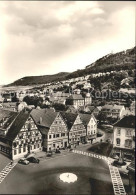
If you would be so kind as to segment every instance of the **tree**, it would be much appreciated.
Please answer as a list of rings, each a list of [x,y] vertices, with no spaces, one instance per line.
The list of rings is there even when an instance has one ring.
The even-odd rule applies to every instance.
[[[23,99],[23,101],[27,103],[29,105],[34,105],[35,107],[40,106],[42,105],[43,99],[41,97],[35,96],[25,96]]]
[[[98,116],[99,123],[101,126],[102,122],[103,122],[107,120],[106,114],[105,114],[101,112],[100,113]]]
[[[65,111],[66,110],[66,106],[64,104],[58,103],[54,103],[53,106],[55,109],[55,110],[60,111]]]

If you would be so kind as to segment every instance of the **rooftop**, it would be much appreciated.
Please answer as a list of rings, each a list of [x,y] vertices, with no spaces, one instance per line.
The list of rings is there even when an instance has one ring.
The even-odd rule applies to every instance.
[[[133,115],[128,115],[130,116],[126,116],[114,124],[114,126],[119,127],[131,128],[135,128],[135,116]]]
[[[70,130],[74,123],[78,115],[79,114],[70,113],[64,112],[60,112],[61,115],[66,123],[69,130]]]

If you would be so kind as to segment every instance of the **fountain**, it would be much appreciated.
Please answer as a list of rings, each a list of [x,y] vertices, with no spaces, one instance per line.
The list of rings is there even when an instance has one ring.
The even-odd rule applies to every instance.
[[[121,167],[122,166],[126,165],[126,162],[124,162],[124,156],[121,150],[120,153],[119,159],[118,159],[113,162],[113,166]]]
[[[64,182],[71,183],[72,182],[73,184],[76,180],[77,182],[77,176],[75,174],[71,173],[62,173],[61,175],[60,173],[59,179]]]

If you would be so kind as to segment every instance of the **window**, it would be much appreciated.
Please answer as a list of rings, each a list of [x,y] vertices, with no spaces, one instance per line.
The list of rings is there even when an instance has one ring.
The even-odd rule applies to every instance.
[[[34,145],[34,149],[36,149],[36,145]]]
[[[121,134],[121,129],[119,127],[117,130],[117,135],[120,136]]]
[[[62,138],[64,135],[65,137],[65,133],[61,133]]]
[[[21,153],[21,148],[19,148],[19,153]]]
[[[56,134],[56,137],[59,137],[59,134]]]
[[[94,129],[94,135],[96,133]]]
[[[126,130],[126,136],[131,136],[131,130]]]
[[[49,135],[49,139],[53,138],[51,137],[53,136]]]
[[[55,138],[55,134],[53,134],[53,138]]]
[[[120,146],[120,139],[118,137],[116,140],[116,145]]]
[[[26,152],[26,148],[24,146],[23,151],[24,152]]]
[[[55,148],[55,144],[53,144],[54,149]]]
[[[16,155],[17,154],[15,149],[14,151],[14,155]]]
[[[132,140],[128,139],[126,140],[125,141],[125,147],[130,148],[132,148]]]

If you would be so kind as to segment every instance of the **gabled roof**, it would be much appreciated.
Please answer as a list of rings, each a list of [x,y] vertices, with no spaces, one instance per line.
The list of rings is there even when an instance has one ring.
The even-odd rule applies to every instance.
[[[113,126],[119,127],[130,128],[135,128],[135,116],[133,115],[128,115],[130,116],[126,116],[114,124]]]
[[[96,107],[94,106],[87,106],[88,110],[89,109],[92,113]]]
[[[84,125],[88,125],[89,122],[92,116],[91,114],[83,114],[79,113],[79,115]]]
[[[97,122],[96,118],[95,118],[94,114],[85,114],[79,113],[79,115],[84,125],[88,125],[89,122],[92,117],[93,117],[96,122]]]
[[[33,111],[32,109],[31,115],[34,120],[36,124],[49,128],[50,128],[50,127],[58,114],[58,112],[56,112],[52,109],[34,109]]]
[[[83,100],[85,99],[81,96],[83,95],[77,94],[72,94],[71,97],[70,95],[68,99],[79,100]]]
[[[41,116],[43,118],[46,112],[46,109],[33,109],[30,114],[37,125],[38,122],[39,124],[40,118]]]
[[[29,116],[29,112],[27,112],[21,111],[16,118],[9,129],[5,137],[7,139],[13,141],[16,137],[25,123]]]
[[[62,117],[66,123],[69,130],[70,130],[74,123],[78,115],[79,114],[70,113],[64,112],[60,112],[60,113]]]
[[[0,121],[1,123],[3,119],[6,120],[6,121],[2,127],[1,128],[5,129],[11,124],[18,114],[19,113],[7,110],[0,109]]]
[[[108,111],[113,110],[120,110],[125,106],[119,105],[106,105],[102,107],[102,111],[106,110],[110,110]]]

